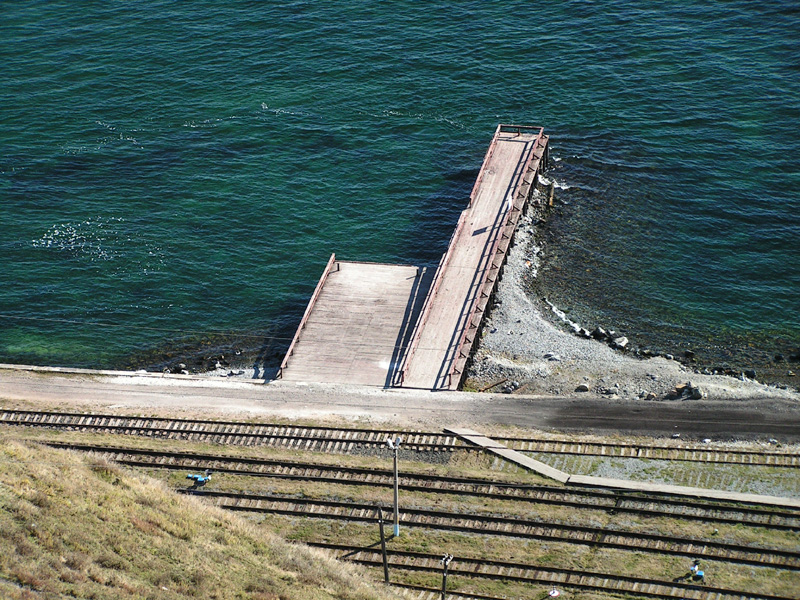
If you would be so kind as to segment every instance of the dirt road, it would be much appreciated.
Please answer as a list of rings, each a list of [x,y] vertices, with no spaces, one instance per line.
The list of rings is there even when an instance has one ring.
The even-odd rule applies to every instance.
[[[784,442],[800,442],[800,404],[774,399],[753,400],[651,402],[594,398],[552,397],[367,388],[355,386],[334,386],[275,383],[263,384],[235,381],[153,376],[105,375],[41,372],[0,367],[0,406],[144,414],[201,415],[225,419],[250,418],[256,417],[357,423],[361,425],[411,427],[425,429],[511,425],[532,429],[603,434],[615,433],[666,436],[678,433],[687,438],[739,439],[777,439]]]

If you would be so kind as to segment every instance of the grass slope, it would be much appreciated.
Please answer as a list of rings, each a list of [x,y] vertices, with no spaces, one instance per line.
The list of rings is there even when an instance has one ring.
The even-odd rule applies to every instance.
[[[167,490],[162,483],[134,474],[105,461],[70,452],[48,449],[11,439],[0,432],[0,597],[15,599],[62,597],[104,599],[171,599],[192,598],[262,600],[347,599],[360,600],[397,598],[391,590],[373,586],[355,567],[339,563],[322,552],[292,544],[256,528],[239,517]]]

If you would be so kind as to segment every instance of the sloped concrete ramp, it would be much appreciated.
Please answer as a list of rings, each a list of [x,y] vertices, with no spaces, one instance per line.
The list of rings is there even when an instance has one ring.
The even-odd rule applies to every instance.
[[[683,496],[704,499],[778,506],[799,509],[800,499],[779,497],[674,485],[589,476],[572,475],[551,467],[470,429],[445,428],[445,432],[452,433],[467,442],[482,447],[487,451],[541,475],[568,485],[621,490],[631,492]]]
[[[537,473],[545,477],[559,481],[566,484],[570,475],[525,455],[506,446],[479,433],[469,429],[459,429],[445,428],[446,432],[451,433],[474,445],[480,446],[489,452]]]

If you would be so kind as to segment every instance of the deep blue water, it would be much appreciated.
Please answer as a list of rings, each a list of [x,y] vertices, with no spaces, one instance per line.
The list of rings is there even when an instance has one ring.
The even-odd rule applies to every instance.
[[[800,13],[793,2],[648,2],[486,3],[238,2],[206,4],[143,0],[135,3],[5,2],[0,9],[0,201],[0,247],[5,261],[0,277],[0,361],[99,367],[158,365],[174,356],[237,349],[272,361],[285,347],[331,251],[342,259],[436,264],[469,193],[497,123],[542,124],[551,136],[557,206],[549,222],[543,274],[548,295],[581,320],[616,327],[641,345],[717,353],[713,360],[769,360],[776,352],[788,355],[800,345],[800,94]]]

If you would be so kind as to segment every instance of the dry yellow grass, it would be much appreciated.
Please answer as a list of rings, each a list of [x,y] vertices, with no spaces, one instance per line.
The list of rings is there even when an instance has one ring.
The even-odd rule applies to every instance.
[[[463,534],[405,526],[401,537],[388,540],[389,550],[408,550],[439,554],[448,552],[457,556],[502,560],[670,580],[686,572],[688,557],[594,548],[588,545]],[[401,490],[401,506],[494,514],[639,532],[669,534],[733,543],[742,543],[773,548],[793,549],[797,547],[798,534],[739,525],[720,525],[663,517],[655,518],[623,513],[611,514],[606,511],[446,494]],[[48,439],[238,455],[266,458],[281,458],[318,463],[391,468],[390,454],[363,456],[329,455],[265,447],[224,446],[192,442],[17,428],[8,430],[8,435],[42,441]],[[309,498],[354,501],[391,506],[391,487],[366,487],[293,480],[237,476],[217,473],[208,489],[296,495]],[[343,542],[366,546],[378,544],[377,524],[255,514],[236,513],[250,523],[255,530],[268,530],[290,540],[313,542]],[[752,567],[708,560],[706,566],[709,584],[736,589],[752,589],[756,585],[762,592],[793,596],[798,583],[798,572]],[[479,454],[454,454],[443,464],[431,464],[402,458],[402,473],[420,472],[444,475],[470,475],[505,479],[517,483],[539,483],[539,477],[515,470],[496,471],[495,460]],[[476,580],[453,575],[449,581],[449,589],[513,598],[544,596],[547,586]],[[188,487],[185,470],[146,469],[150,476],[169,488]],[[396,571],[392,573],[392,581],[425,584],[437,587],[440,583],[440,575]],[[571,588],[569,597],[583,600],[618,597],[612,594],[581,592]],[[97,469],[120,473],[109,465],[99,462]],[[381,580],[382,571],[372,570],[372,579]],[[5,597],[2,576],[0,570],[0,597]],[[279,592],[277,596],[253,595],[249,597],[286,597]],[[194,504],[198,513],[210,510]],[[65,495],[70,498],[76,492],[66,490]]]
[[[162,483],[134,474],[109,463],[74,453],[37,447],[8,439],[7,434],[0,433],[0,560],[0,595],[14,599],[60,596],[102,599],[174,599],[189,598],[297,600],[335,598],[361,600],[397,598],[392,591],[369,582],[357,568],[337,562],[325,553],[286,542],[232,514],[208,506],[190,497],[181,497],[167,490]]]

